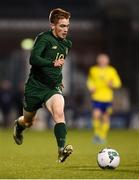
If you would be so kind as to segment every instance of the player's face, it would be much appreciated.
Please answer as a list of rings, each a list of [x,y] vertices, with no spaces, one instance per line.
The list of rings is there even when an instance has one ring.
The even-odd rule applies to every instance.
[[[52,24],[52,29],[55,36],[61,38],[61,39],[65,39],[67,35],[69,28],[69,19],[59,19],[58,23],[56,24]]]
[[[109,63],[109,57],[105,55],[99,55],[97,59],[97,62],[99,66],[104,67],[108,65]]]

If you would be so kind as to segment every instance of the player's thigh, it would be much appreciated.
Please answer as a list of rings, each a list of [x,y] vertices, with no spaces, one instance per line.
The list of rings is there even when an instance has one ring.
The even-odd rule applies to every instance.
[[[94,108],[92,112],[93,117],[96,119],[101,117],[102,116],[102,112],[101,109],[97,108]]]
[[[38,109],[42,107],[42,104],[44,100],[45,94],[45,90],[38,86],[39,87],[36,87],[32,85],[28,84],[30,85],[27,85],[25,90],[23,102],[23,107],[26,112],[27,112],[27,116],[26,114],[27,118],[29,113],[29,117],[30,115],[30,111],[32,116],[32,112],[34,112],[38,110]]]
[[[51,113],[53,115],[55,113],[64,113],[64,107],[65,103],[63,95],[59,94],[55,94],[51,96],[45,103],[45,105]]]
[[[103,116],[102,121],[105,122],[109,122],[110,121],[110,117],[112,113],[112,108],[111,111],[105,111],[103,114]]]

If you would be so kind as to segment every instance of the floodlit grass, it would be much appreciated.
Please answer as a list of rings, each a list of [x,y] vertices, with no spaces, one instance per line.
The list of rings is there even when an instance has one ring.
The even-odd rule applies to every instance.
[[[68,130],[67,142],[72,144],[74,148],[74,153],[68,158],[66,162],[60,164],[56,162],[57,158],[57,148],[55,139],[52,131],[48,130],[44,131],[39,131],[27,130],[24,133],[24,141],[23,145],[17,146],[14,142],[12,138],[12,130],[2,130],[1,128],[0,133],[0,178],[14,179],[23,179],[21,178],[30,179],[82,179],[118,179],[116,178],[125,179],[131,179],[139,178],[139,131],[127,130],[114,130],[110,131],[108,139],[108,143],[105,145],[96,145],[92,143],[92,130]],[[120,165],[117,169],[113,170],[103,170],[98,167],[96,160],[97,152],[104,147],[110,147],[115,149],[119,152],[121,159]]]

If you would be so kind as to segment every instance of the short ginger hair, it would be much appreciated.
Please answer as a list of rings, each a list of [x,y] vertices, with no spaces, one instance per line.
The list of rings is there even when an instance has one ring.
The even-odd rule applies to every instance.
[[[57,9],[53,9],[50,13],[49,15],[49,19],[50,23],[52,23],[56,24],[57,23],[59,19],[68,19],[72,16],[71,15],[68,11],[66,11],[60,8],[55,8]]]

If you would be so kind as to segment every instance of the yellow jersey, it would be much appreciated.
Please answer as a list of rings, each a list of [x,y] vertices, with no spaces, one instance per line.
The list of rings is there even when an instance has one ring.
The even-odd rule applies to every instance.
[[[111,102],[113,99],[113,88],[120,88],[121,86],[121,81],[119,76],[115,68],[114,67],[109,65],[105,67],[101,67],[97,65],[95,66],[93,66],[90,68],[87,80],[87,86],[91,93],[91,96],[92,100],[103,102]],[[109,86],[110,82],[112,85],[112,87]],[[93,91],[93,92],[90,91],[94,90]]]

